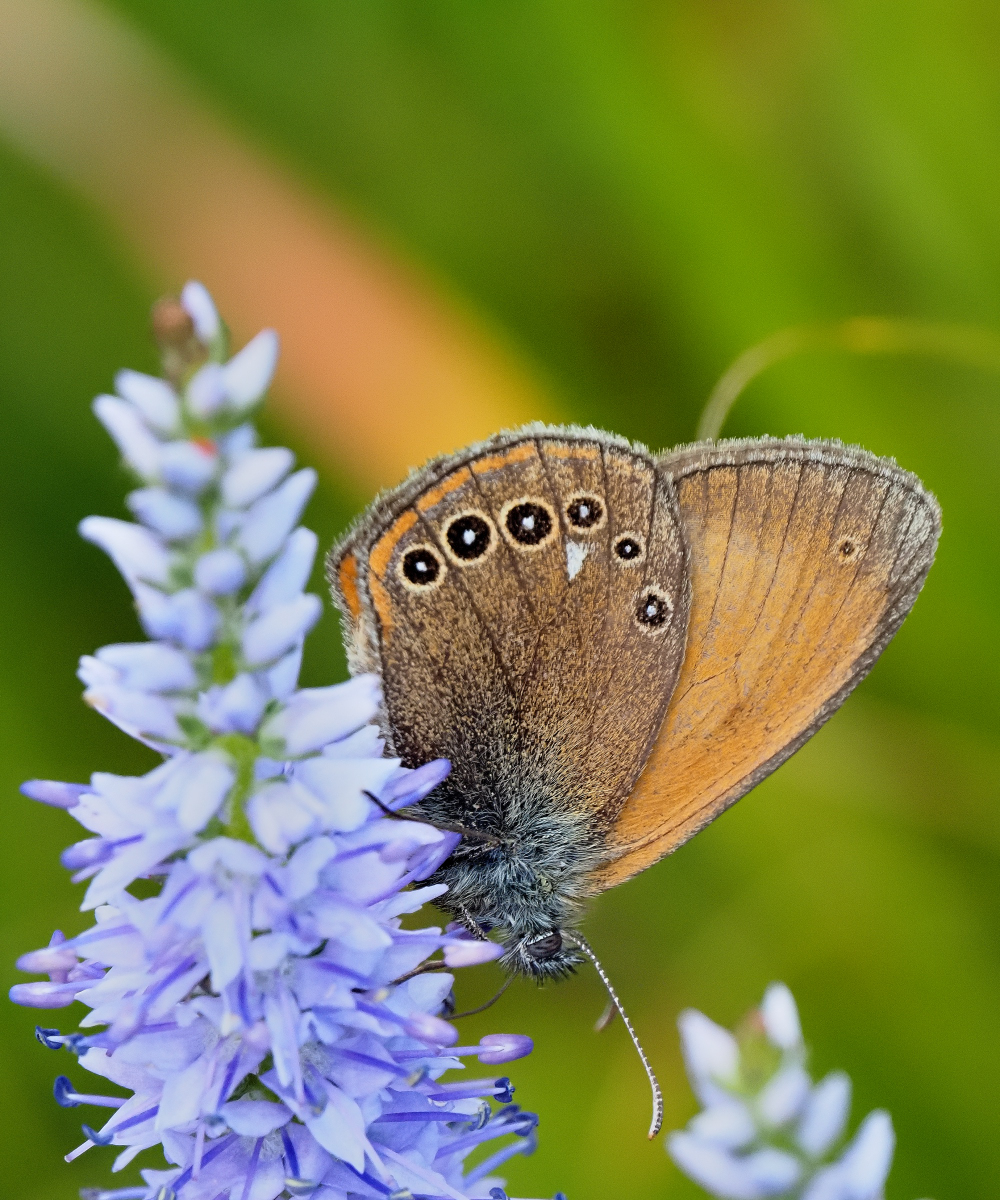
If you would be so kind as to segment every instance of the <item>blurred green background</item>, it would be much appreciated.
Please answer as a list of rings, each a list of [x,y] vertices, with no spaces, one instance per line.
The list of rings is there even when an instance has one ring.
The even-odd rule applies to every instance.
[[[535,366],[568,417],[662,446],[690,439],[710,386],[738,353],[779,328],[808,321],[875,313],[1000,328],[1000,8],[986,0],[499,0],[365,0],[115,0],[106,6],[169,56],[241,134],[430,273]],[[816,1072],[842,1067],[855,1079],[855,1119],[876,1105],[890,1109],[900,1140],[888,1200],[993,1196],[1000,1171],[1000,947],[997,634],[1000,387],[997,378],[941,363],[810,354],[771,370],[743,396],[725,432],[835,436],[895,457],[939,494],[946,524],[938,561],[915,611],[870,678],[813,743],[678,854],[595,904],[586,927],[641,1031],[665,1089],[668,1129],[680,1127],[696,1108],[681,1069],[674,1020],[686,1004],[732,1024],[779,978],[797,994]],[[82,926],[78,896],[56,859],[77,828],[65,815],[19,798],[24,777],[85,779],[92,770],[143,771],[152,759],[80,703],[75,660],[99,645],[139,636],[123,585],[74,528],[86,513],[122,514],[126,480],[88,405],[120,366],[156,369],[145,318],[163,284],[107,219],[4,140],[0,127],[0,697],[4,843],[0,961],[9,984],[15,955]],[[508,1169],[511,1195],[682,1199],[700,1194],[645,1137],[649,1094],[620,1023],[597,1037],[590,1027],[604,1004],[596,978],[589,973],[543,991],[518,983],[475,1027],[530,1032],[538,1049],[512,1069],[521,1103],[541,1113],[539,1152]],[[34,1012],[6,1007],[2,1011],[4,1195],[61,1200],[105,1179],[112,1154],[98,1149],[67,1168],[60,1156],[78,1142],[81,1111],[56,1108],[51,1079],[72,1065],[33,1042]],[[328,544],[368,499],[319,461],[323,481],[306,519]],[[327,615],[308,646],[306,682],[327,682],[344,674],[334,616]],[[460,1001],[485,999],[496,980],[492,966],[462,982]],[[287,443],[279,396],[266,434]]]

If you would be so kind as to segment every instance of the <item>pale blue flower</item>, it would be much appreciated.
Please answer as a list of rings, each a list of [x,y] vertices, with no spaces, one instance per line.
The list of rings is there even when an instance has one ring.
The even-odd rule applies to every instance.
[[[226,363],[224,328],[204,287],[188,283],[181,298],[198,338],[170,368],[176,385],[126,370],[116,377],[117,396],[99,397],[94,408],[141,484],[127,499],[138,523],[90,516],[80,531],[112,557],[132,591],[149,642],[108,645],[79,663],[87,701],[125,731],[161,752],[164,761],[142,777],[95,773],[87,785],[34,780],[22,789],[31,798],[67,810],[90,835],[64,851],[62,862],[87,889],[82,908],[95,914],[91,928],[22,956],[20,968],[50,978],[11,989],[15,1002],[45,1008],[86,1005],[80,1033],[38,1029],[42,1044],[77,1055],[78,1068],[56,1077],[54,1099],[62,1106],[112,1110],[106,1120],[82,1125],[84,1141],[66,1156],[71,1161],[95,1145],[115,1144],[117,1171],[145,1150],[160,1146],[169,1166],[143,1169],[143,1186],[83,1192],[92,1200],[268,1200],[309,1195],[322,1200],[503,1196],[493,1171],[512,1155],[533,1149],[536,1118],[513,1105],[511,1081],[495,1074],[449,1082],[442,1078],[466,1057],[493,1068],[531,1052],[529,1037],[501,1033],[464,1047],[445,1013],[456,968],[495,959],[503,947],[472,939],[462,927],[404,929],[400,920],[443,892],[442,886],[419,886],[455,848],[459,835],[384,814],[422,799],[448,775],[444,760],[409,771],[387,757],[374,718],[382,699],[374,675],[323,689],[296,686],[303,640],[320,615],[319,600],[304,593],[318,539],[296,524],[317,480],[283,449],[260,449],[245,414],[265,393],[277,356],[277,338],[267,330]],[[118,1096],[80,1084],[80,1069],[105,1079]],[[502,1147],[469,1170],[466,1156],[495,1140]],[[157,893],[139,900],[127,890],[138,880],[158,881]],[[436,969],[419,973],[434,954]]]
[[[760,1008],[751,1014],[737,1037],[695,1010],[684,1011],[679,1020],[684,1057],[693,1089],[704,1106],[684,1130],[667,1136],[668,1151],[681,1170],[712,1194],[727,1200],[759,1200],[778,1196],[790,1200],[879,1200],[891,1165],[895,1141],[890,1115],[880,1109],[869,1114],[845,1149],[836,1150],[845,1133],[850,1107],[850,1080],[841,1072],[832,1072],[815,1086],[805,1068],[806,1052],[794,998],[783,984],[770,985]]]

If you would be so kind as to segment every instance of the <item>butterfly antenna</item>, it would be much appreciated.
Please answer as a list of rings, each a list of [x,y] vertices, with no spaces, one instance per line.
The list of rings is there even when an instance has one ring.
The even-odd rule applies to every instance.
[[[570,934],[563,931],[563,936],[577,946],[591,962],[595,968],[610,997],[611,1001],[621,1017],[638,1054],[648,1078],[653,1098],[653,1113],[648,1136],[652,1140],[661,1129],[663,1118],[663,1102],[662,1091],[644,1050],[607,974],[590,945],[582,935],[575,931]]]

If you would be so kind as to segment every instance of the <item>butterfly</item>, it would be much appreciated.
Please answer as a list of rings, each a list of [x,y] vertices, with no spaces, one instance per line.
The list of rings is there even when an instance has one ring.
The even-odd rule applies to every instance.
[[[530,425],[430,462],[375,502],[327,559],[333,596],[343,614],[350,670],[378,672],[384,692],[383,728],[391,749],[409,767],[443,756],[454,764],[450,777],[417,807],[421,818],[470,833],[434,877],[449,888],[437,903],[475,930],[500,934],[508,970],[544,978],[565,975],[589,949],[576,927],[589,897],[628,879],[676,849],[779,766],[827,720],[871,667],[910,611],[933,560],[940,529],[939,505],[916,478],[885,458],[833,441],[770,438],[698,443],[658,454],[596,429]]]

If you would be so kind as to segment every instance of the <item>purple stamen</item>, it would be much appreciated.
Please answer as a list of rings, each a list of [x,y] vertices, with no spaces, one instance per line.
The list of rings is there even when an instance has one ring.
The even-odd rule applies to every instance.
[[[477,1050],[481,1062],[486,1065],[494,1065],[524,1057],[533,1051],[533,1040],[526,1035],[508,1034],[488,1034],[483,1037]]]
[[[69,1000],[63,1001],[62,997],[67,995],[72,996],[83,989],[80,982],[75,980],[61,983],[38,981],[26,984],[15,984],[10,990],[10,998],[16,1003],[37,1007],[64,1007],[73,1001]],[[56,1003],[49,1003],[49,999],[57,1001]]]
[[[436,1085],[436,1091],[427,1094],[430,1100],[451,1100],[471,1098],[482,1096],[493,1096],[502,1103],[507,1104],[512,1100],[514,1089],[509,1078],[503,1077],[497,1079],[481,1079],[465,1081],[458,1083]]]
[[[422,1122],[465,1123],[478,1119],[476,1115],[469,1115],[452,1112],[430,1110],[432,1111],[385,1113],[375,1119],[373,1124],[417,1121]]]
[[[54,1085],[54,1096],[58,1104],[62,1107],[73,1107],[83,1104],[119,1109],[125,1102],[125,1098],[116,1098],[98,1095],[77,1093],[68,1077],[61,1075],[56,1078]]]
[[[435,1160],[448,1157],[457,1153],[466,1153],[478,1144],[513,1133],[522,1138],[528,1137],[532,1130],[537,1124],[537,1118],[534,1114],[517,1112],[511,1120],[502,1120],[495,1118],[478,1130],[471,1132],[442,1148],[436,1156]]]
[[[81,1127],[83,1133],[86,1138],[95,1145],[111,1145],[116,1132],[112,1130],[102,1133],[95,1130],[87,1124],[83,1124]]]
[[[518,1154],[529,1155],[533,1153],[536,1148],[536,1141],[533,1136],[524,1141],[516,1141],[502,1148],[479,1164],[476,1168],[465,1177],[465,1182],[467,1186],[475,1183],[491,1174],[506,1161]]]
[[[477,1046],[444,1046],[437,1052],[422,1050],[400,1050],[394,1052],[398,1059],[415,1059],[433,1057],[457,1057],[477,1055],[483,1064],[492,1065],[522,1057],[530,1053],[534,1047],[531,1039],[522,1035],[486,1035]],[[373,1006],[363,1008],[362,1004],[358,1003],[357,1007],[375,1015],[383,1015],[373,1011]]]
[[[23,783],[19,790],[26,797],[55,807],[72,808],[79,802],[80,797],[93,791],[90,785],[77,784],[45,780],[33,780]]]
[[[394,1051],[395,1056],[399,1059],[404,1060],[423,1059],[441,1057],[459,1057],[479,1054],[480,1046],[464,1047],[441,1047],[417,1050],[415,1049]]]

